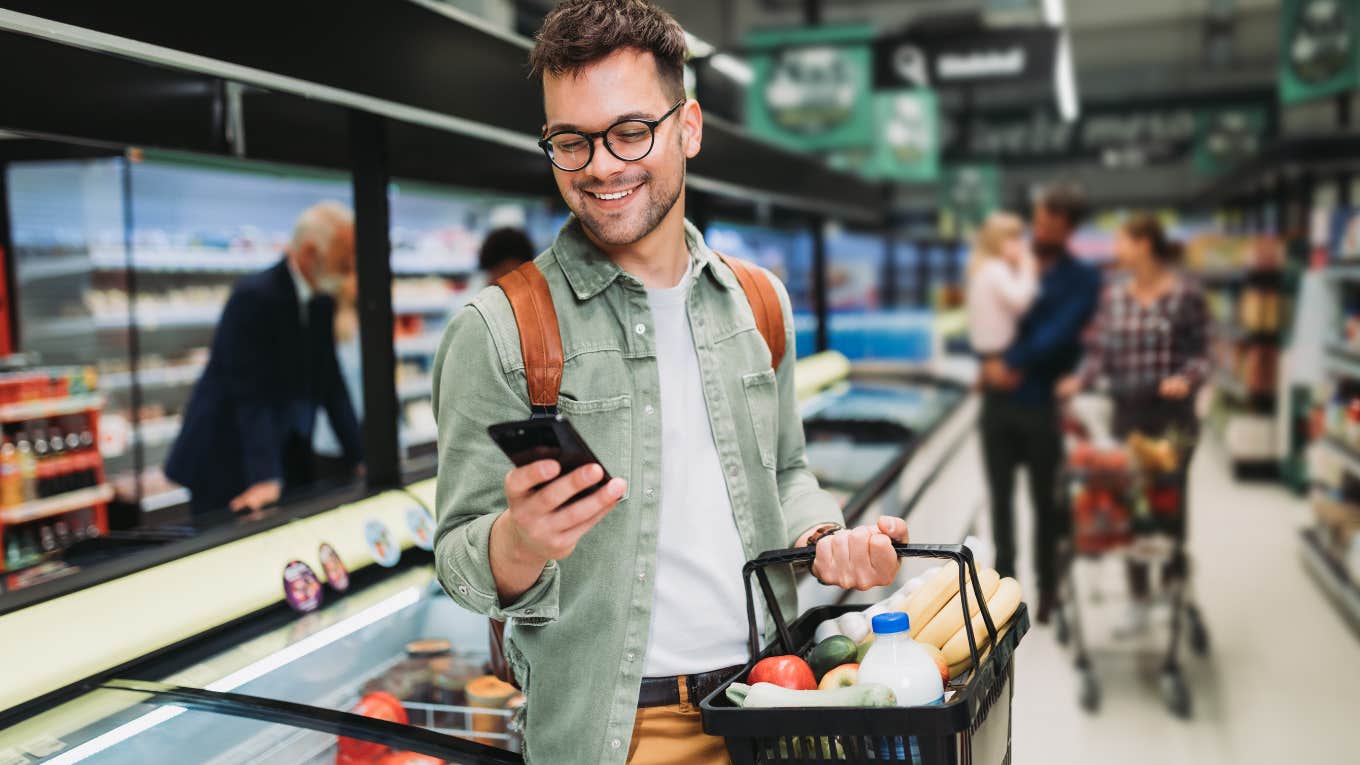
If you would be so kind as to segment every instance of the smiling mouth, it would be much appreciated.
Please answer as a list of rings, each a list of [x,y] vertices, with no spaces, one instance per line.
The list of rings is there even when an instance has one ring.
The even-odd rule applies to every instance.
[[[635,192],[641,186],[637,186],[630,188],[614,192],[605,193],[589,191],[586,193],[595,198],[604,201],[611,201],[624,198]]]

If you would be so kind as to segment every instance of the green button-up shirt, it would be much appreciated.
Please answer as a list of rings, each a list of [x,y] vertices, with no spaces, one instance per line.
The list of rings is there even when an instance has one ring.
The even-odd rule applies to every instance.
[[[506,505],[502,481],[512,466],[486,434],[488,424],[526,418],[530,410],[518,330],[509,302],[498,288],[485,289],[448,325],[435,360],[434,387],[438,426],[437,538],[435,553],[437,575],[450,596],[468,610],[511,621],[505,652],[525,693],[525,758],[532,763],[559,765],[625,762],[634,720],[655,588],[668,585],[654,580],[660,501],[662,436],[658,373],[652,319],[643,284],[594,248],[573,217],[564,225],[552,247],[535,260],[550,286],[562,334],[565,364],[559,406],[612,475],[628,480],[628,495],[581,540],[569,558],[548,564],[536,584],[513,603],[500,603],[488,556],[490,528]],[[839,508],[808,470],[794,384],[794,328],[787,292],[778,284],[789,349],[777,372],[738,280],[687,221],[686,238],[697,276],[687,304],[713,433],[743,550],[750,559],[763,551],[787,547],[814,525],[843,520]],[[784,613],[797,614],[793,572],[770,572]]]

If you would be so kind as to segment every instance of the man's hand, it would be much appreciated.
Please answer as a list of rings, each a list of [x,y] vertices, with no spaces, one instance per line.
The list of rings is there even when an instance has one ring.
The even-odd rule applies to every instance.
[[[542,460],[510,471],[504,481],[508,508],[493,524],[491,540],[492,570],[503,602],[512,601],[532,587],[549,561],[560,560],[570,556],[580,539],[616,506],[626,490],[626,481],[616,477],[595,492],[570,504],[566,504],[573,496],[599,482],[604,470],[597,464],[586,465],[560,478],[561,466],[556,460]]]
[[[1055,389],[1055,395],[1060,399],[1068,399],[1077,395],[1082,389],[1081,379],[1075,375],[1071,375],[1060,380]]]
[[[246,511],[257,512],[267,506],[275,503],[279,500],[281,493],[281,482],[276,479],[259,482],[251,486],[231,501],[229,505],[231,510],[237,512]]]
[[[1019,373],[1011,369],[999,357],[989,357],[982,362],[982,379],[985,388],[996,390],[1012,390],[1020,384],[1021,377]]]
[[[893,547],[894,542],[906,543],[909,539],[906,521],[898,518],[880,517],[876,526],[863,526],[824,537],[818,541],[812,571],[813,575],[824,584],[862,591],[894,583],[901,561]]]
[[[1182,399],[1189,395],[1190,391],[1190,386],[1188,381],[1185,377],[1178,375],[1174,375],[1163,380],[1159,387],[1159,392],[1162,397],[1170,399]]]

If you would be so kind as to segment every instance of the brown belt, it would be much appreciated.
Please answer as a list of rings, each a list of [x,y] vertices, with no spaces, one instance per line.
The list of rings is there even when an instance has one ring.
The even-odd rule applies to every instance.
[[[742,667],[738,665],[722,669],[691,675],[643,678],[639,693],[638,708],[644,708],[675,705],[681,703],[680,683],[685,683],[689,702],[696,706],[707,696],[740,671]]]

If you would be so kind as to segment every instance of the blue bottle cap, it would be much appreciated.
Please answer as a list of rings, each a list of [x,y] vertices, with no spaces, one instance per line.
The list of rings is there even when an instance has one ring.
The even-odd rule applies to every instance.
[[[910,631],[910,619],[907,613],[899,612],[890,612],[875,616],[872,620],[872,629],[875,634],[892,634]]]

